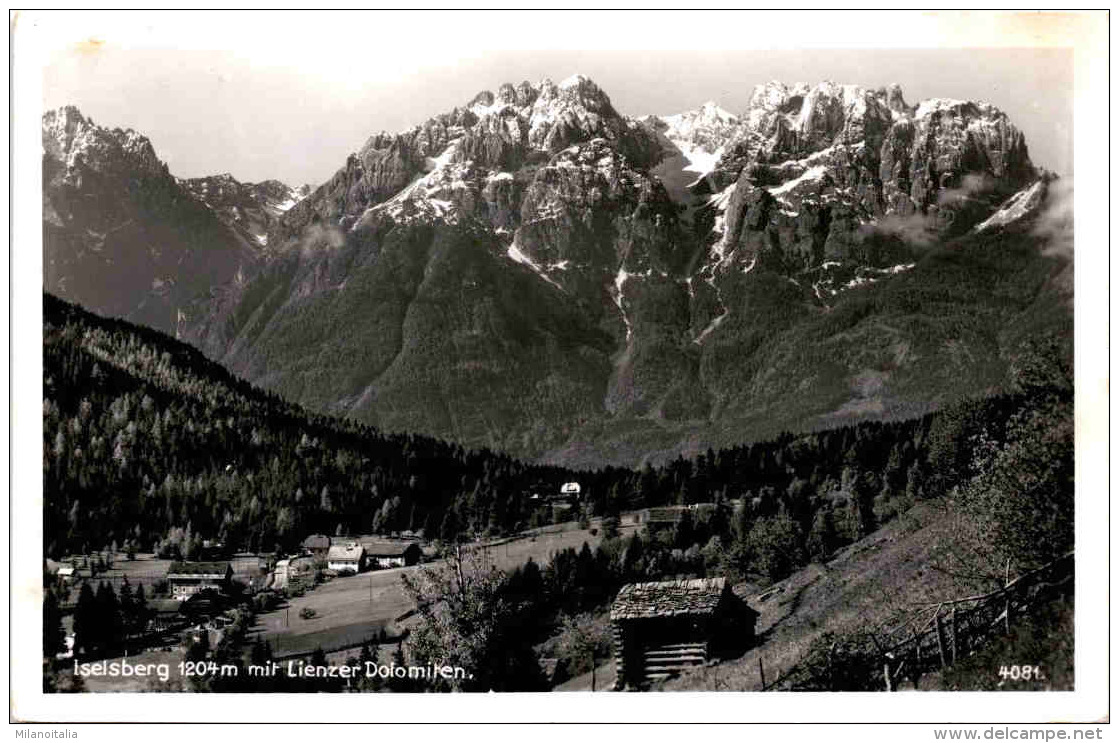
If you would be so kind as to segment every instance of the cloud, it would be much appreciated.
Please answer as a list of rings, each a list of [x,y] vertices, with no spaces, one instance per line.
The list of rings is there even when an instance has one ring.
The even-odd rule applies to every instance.
[[[940,206],[961,199],[966,200],[976,193],[989,190],[993,184],[992,180],[984,174],[965,174],[957,188],[945,188],[938,193],[937,201]]]
[[[1045,201],[1033,228],[1033,234],[1045,240],[1046,244],[1041,251],[1045,254],[1061,256],[1072,260],[1074,253],[1074,188],[1071,180],[1058,179],[1048,183]]]
[[[300,247],[303,257],[307,258],[326,249],[335,250],[342,247],[345,243],[345,236],[340,230],[334,227],[324,226],[318,223],[312,223],[305,228],[300,238]]]
[[[860,235],[865,239],[877,234],[892,236],[903,240],[910,245],[924,247],[932,243],[937,237],[935,220],[930,216],[918,213],[906,216],[892,214],[881,218],[874,223],[860,227]]]

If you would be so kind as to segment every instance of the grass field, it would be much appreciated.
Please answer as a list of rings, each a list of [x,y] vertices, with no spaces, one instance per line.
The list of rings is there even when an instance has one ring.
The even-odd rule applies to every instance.
[[[392,630],[392,621],[412,608],[403,590],[400,579],[401,575],[416,568],[410,567],[375,571],[347,577],[337,577],[300,596],[289,599],[286,605],[275,611],[258,615],[253,631],[271,644],[273,652],[276,656],[311,651],[317,647],[330,648],[361,642],[376,635],[380,629]],[[308,608],[314,610],[315,616],[308,619],[300,618],[300,612]]]
[[[389,635],[396,635],[408,623],[396,624],[395,620],[414,608],[405,594],[401,581],[401,575],[418,568],[408,567],[369,572],[347,577],[339,577],[289,601],[286,607],[258,616],[254,632],[272,645],[273,653],[278,656],[312,651],[318,647],[330,649],[363,642],[384,628]],[[578,529],[575,522],[545,527],[525,536],[478,548],[484,556],[485,564],[508,570],[524,564],[530,557],[543,566],[553,553],[571,547],[579,550],[585,541],[593,548],[602,540],[601,531],[592,535],[589,530]],[[317,613],[310,619],[301,619],[298,612],[309,607]],[[637,527],[630,526],[621,528],[624,535]]]
[[[491,563],[501,569],[508,570],[524,564],[530,557],[542,567],[549,561],[552,554],[568,548],[580,549],[584,541],[593,549],[603,540],[599,522],[594,520],[589,530],[579,529],[574,522],[564,523],[535,530],[521,537],[492,546],[482,548],[488,564]],[[621,534],[625,536],[637,530],[637,526],[631,524],[619,527]],[[598,532],[591,535],[591,530]]]
[[[335,578],[298,597],[291,598],[280,609],[259,615],[247,639],[250,643],[259,637],[270,643],[274,655],[279,657],[310,652],[320,647],[328,650],[356,645],[376,636],[382,628],[392,637],[410,622],[395,622],[414,608],[405,593],[401,582],[402,575],[420,568],[413,566],[368,572],[353,576]],[[521,565],[531,557],[543,566],[555,552],[571,547],[579,550],[585,541],[593,548],[603,540],[598,523],[591,524],[595,534],[589,529],[579,529],[574,522],[545,527],[509,540],[497,540],[481,547],[485,563],[507,570]],[[94,581],[104,578],[118,584],[127,574],[130,584],[150,584],[164,579],[171,561],[157,559],[150,555],[138,555],[135,561],[119,560],[113,570],[98,576]],[[170,691],[181,688],[185,681],[179,677],[178,664],[183,658],[180,650],[151,649],[128,658],[130,663],[167,663],[171,673],[171,681],[162,687]],[[102,692],[147,691],[158,685],[146,678],[91,678],[86,679],[87,690]],[[259,569],[254,559],[233,559],[235,578],[244,579]],[[357,653],[356,648],[329,653],[330,662],[340,662]],[[306,608],[314,609],[315,615],[308,619],[300,618],[300,612]],[[629,525],[621,527],[623,535],[634,531],[637,526]],[[599,680],[604,682],[608,671],[604,668]],[[387,658],[388,650],[381,650],[381,658]],[[585,679],[588,689],[590,674]]]

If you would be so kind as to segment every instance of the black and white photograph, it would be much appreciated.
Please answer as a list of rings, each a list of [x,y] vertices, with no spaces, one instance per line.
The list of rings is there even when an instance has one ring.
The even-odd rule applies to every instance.
[[[579,12],[9,12],[11,66],[11,722],[279,722],[326,721],[1092,723],[1109,721],[1107,27],[1105,12]]]

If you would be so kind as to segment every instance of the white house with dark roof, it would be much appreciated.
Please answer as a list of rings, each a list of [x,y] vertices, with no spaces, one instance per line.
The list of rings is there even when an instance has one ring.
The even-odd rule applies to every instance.
[[[364,569],[366,555],[365,548],[355,541],[351,541],[343,543],[332,544],[327,553],[327,568],[341,573],[346,572],[358,573]]]

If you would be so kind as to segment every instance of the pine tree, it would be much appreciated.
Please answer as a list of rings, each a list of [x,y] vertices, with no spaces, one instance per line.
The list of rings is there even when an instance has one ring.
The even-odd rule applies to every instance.
[[[62,623],[62,613],[56,593],[53,589],[47,588],[44,593],[43,616],[43,653],[45,659],[54,659],[56,655],[65,651],[65,634]]]
[[[73,627],[75,639],[74,646],[75,656],[88,654],[94,651],[98,641],[97,634],[97,602],[89,582],[83,582],[79,594],[75,609]]]
[[[914,461],[910,466],[907,473],[905,492],[907,497],[915,501],[925,496],[925,479],[924,472],[918,462]]]
[[[141,583],[137,588],[133,601],[134,616],[138,630],[142,632],[146,629],[149,618],[149,609],[147,602],[143,584]]]
[[[814,517],[811,529],[807,538],[806,547],[810,559],[814,561],[823,561],[838,547],[838,537],[832,512],[829,507],[819,509]]]
[[[99,586],[95,596],[97,611],[97,637],[98,645],[104,649],[114,647],[119,644],[122,634],[118,600],[110,584],[103,581]]]
[[[368,675],[367,670],[374,667],[378,664],[378,649],[376,645],[366,641],[362,646],[358,659],[359,666],[359,681],[357,685],[359,691],[367,692],[379,690],[384,684],[378,675]]]
[[[121,584],[119,599],[119,609],[123,633],[126,637],[132,633],[136,625],[136,618],[135,605],[130,586],[126,575]]]

